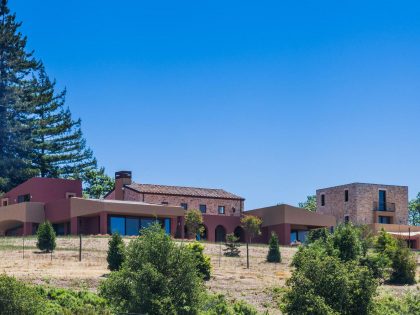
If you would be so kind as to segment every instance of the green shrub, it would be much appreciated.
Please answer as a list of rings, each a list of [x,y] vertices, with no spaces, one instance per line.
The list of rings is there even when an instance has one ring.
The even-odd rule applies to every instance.
[[[203,225],[203,219],[201,211],[194,209],[192,209],[185,212],[185,226],[189,235],[184,236],[187,237],[196,238],[197,236],[203,232],[203,228],[202,223]]]
[[[33,288],[19,281],[12,277],[9,277],[5,275],[0,275],[0,314],[30,314],[41,315],[42,313],[43,300],[36,292]]]
[[[203,297],[202,305],[199,312],[200,315],[257,315],[258,313],[254,307],[247,303],[243,301],[236,301],[233,303],[229,303],[223,294],[205,294]]]
[[[414,254],[406,246],[404,242],[400,242],[396,251],[392,259],[392,272],[390,278],[390,282],[394,284],[408,284],[408,285],[416,283],[416,278],[415,280],[417,264]]]
[[[361,265],[366,266],[371,272],[374,278],[379,279],[383,282],[384,281],[389,277],[390,272],[391,260],[385,255],[377,253],[371,253],[367,255],[363,257],[362,257],[360,261]]]
[[[409,292],[401,297],[397,297],[386,294],[378,298],[375,302],[375,307],[371,315],[405,315],[420,314],[420,295],[417,291],[416,293]]]
[[[269,249],[267,257],[267,261],[270,262],[280,263],[281,261],[281,255],[279,247],[278,238],[276,233],[272,232],[269,242]]]
[[[53,227],[49,221],[48,221],[41,223],[38,228],[37,235],[37,244],[36,244],[39,249],[43,251],[49,252],[53,251],[56,247],[56,234],[53,228]]]
[[[319,228],[321,229],[316,229],[309,231],[306,241],[307,245],[308,244],[312,243],[317,240],[321,240],[326,241],[330,235],[330,233],[328,229],[326,228]]]
[[[234,235],[234,233],[230,233],[226,235],[226,241],[224,251],[224,255],[230,257],[239,257],[240,255],[240,251],[239,249],[240,245],[238,242],[239,238]]]
[[[339,225],[334,232],[331,237],[333,245],[339,252],[339,256],[342,261],[348,261],[358,259],[362,253],[361,231],[350,223]]]
[[[112,271],[120,270],[121,267],[125,259],[125,245],[123,240],[121,236],[117,233],[113,233],[111,238],[108,243],[108,250],[107,255],[108,269]]]
[[[164,231],[157,222],[142,230],[142,236],[131,241],[126,250],[126,259],[121,269],[111,274],[100,286],[100,295],[108,300],[117,312],[123,312],[147,314],[163,314],[167,315],[176,314],[196,314],[199,308],[201,295],[204,290],[203,282],[197,270],[197,262],[190,250],[183,246],[178,246]]]
[[[199,272],[202,276],[205,281],[210,280],[211,272],[211,261],[209,256],[204,254],[203,252],[204,250],[204,246],[198,242],[194,242],[194,243],[189,244],[188,243],[187,248],[192,251],[197,263],[197,267]]]

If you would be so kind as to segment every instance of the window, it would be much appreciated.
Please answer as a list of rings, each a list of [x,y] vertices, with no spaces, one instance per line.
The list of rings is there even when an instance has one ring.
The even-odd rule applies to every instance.
[[[188,208],[188,204],[186,203],[181,203],[180,206],[185,210],[189,209]]]
[[[171,230],[171,219],[167,218],[147,218],[139,217],[117,216],[110,216],[108,219],[108,233],[112,234],[113,233],[117,232],[121,235],[132,235],[136,236],[140,234],[142,229],[147,227],[156,222],[157,222],[164,228],[166,233],[170,234]]]
[[[8,206],[8,199],[6,198],[4,199],[2,199],[2,206]]]
[[[321,196],[321,206],[325,206],[325,196],[323,193]]]
[[[200,204],[199,207],[200,212],[202,213],[206,213],[206,205],[204,204]]]
[[[223,206],[218,206],[218,213],[221,214],[225,214],[225,207]]]
[[[235,213],[236,212],[236,208],[234,207],[232,207],[232,213]]]
[[[384,224],[391,224],[391,217],[383,216],[379,216],[379,223]]]
[[[31,194],[26,194],[24,195],[19,195],[17,199],[17,203],[28,202],[29,202],[31,198],[30,195]]]
[[[345,223],[349,223],[349,215],[345,215],[344,217],[344,221]]]
[[[162,205],[168,205],[168,202],[161,202]]]
[[[386,211],[386,191],[384,190],[379,190],[379,194],[378,199],[379,199],[378,206],[378,210],[381,211]]]
[[[349,191],[347,190],[346,189],[344,194],[345,196],[344,195],[345,202],[348,202],[349,200]]]
[[[140,231],[139,224],[139,219],[137,218],[126,218],[126,235],[136,236],[139,235],[139,229]]]
[[[125,235],[126,234],[125,225],[125,218],[123,217],[110,217],[110,233],[112,234],[117,232],[118,233],[121,235]]]
[[[77,196],[76,195],[75,193],[67,192],[66,195],[66,199],[72,198]]]

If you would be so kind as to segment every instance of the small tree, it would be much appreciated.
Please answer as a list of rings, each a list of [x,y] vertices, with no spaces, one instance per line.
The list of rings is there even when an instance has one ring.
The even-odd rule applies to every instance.
[[[125,245],[123,240],[121,236],[117,233],[113,233],[111,238],[108,243],[108,250],[107,255],[108,269],[112,271],[115,271],[120,270],[123,263],[125,259]]]
[[[307,200],[304,202],[299,203],[298,206],[301,208],[303,208],[309,211],[315,212],[317,209],[317,202],[316,195],[309,195],[311,196],[307,196]]]
[[[37,233],[37,248],[48,253],[53,251],[56,247],[56,234],[53,228],[53,227],[49,221],[45,221],[39,225]]]
[[[247,258],[247,268],[249,268],[249,244],[254,236],[262,234],[261,233],[260,228],[262,223],[261,219],[255,216],[250,215],[246,215],[241,218],[242,227],[244,228],[244,229],[248,237],[247,238],[246,246]]]
[[[360,232],[359,228],[355,227],[350,223],[346,224],[342,224],[338,226],[331,238],[334,247],[339,251],[339,255],[340,259],[344,261],[348,261],[353,260],[359,258],[362,253],[362,244]]]
[[[202,233],[202,229],[203,219],[202,214],[199,210],[191,209],[193,210],[188,210],[185,215],[185,224],[190,237],[194,238],[198,235],[196,234]]]
[[[314,229],[310,231],[309,231],[307,239],[306,243],[307,241],[308,244],[312,243],[317,240],[320,239],[324,241],[326,241],[330,234],[330,233],[327,228],[320,228],[318,229]]]
[[[230,257],[239,257],[240,255],[240,251],[239,249],[240,245],[238,242],[239,238],[234,235],[234,233],[230,233],[226,235],[226,241],[225,245],[226,247],[224,250],[224,255]]]
[[[269,243],[269,251],[267,257],[267,262],[271,262],[280,263],[281,261],[281,254],[279,248],[278,238],[276,233],[272,232]]]
[[[207,281],[210,280],[211,270],[211,263],[210,258],[209,256],[204,254],[203,252],[204,250],[204,246],[198,242],[193,242],[195,243],[188,244],[186,247],[192,251],[196,259],[197,263],[197,268],[199,272],[203,277],[203,279]]]
[[[412,252],[406,246],[402,241],[399,243],[396,251],[392,258],[392,272],[390,278],[390,282],[396,284],[413,284],[417,282],[415,278],[416,274],[416,269],[417,265],[416,260]]]

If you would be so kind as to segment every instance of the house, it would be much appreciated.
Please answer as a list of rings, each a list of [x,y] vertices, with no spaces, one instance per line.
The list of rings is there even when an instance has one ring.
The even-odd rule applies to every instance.
[[[224,241],[227,233],[235,233],[243,242],[244,238],[244,232],[241,226],[240,220],[244,210],[244,203],[245,199],[239,196],[221,189],[215,189],[191,187],[160,185],[146,184],[133,182],[131,171],[121,171],[115,173],[115,189],[108,194],[105,198],[107,200],[132,201],[180,207],[186,210],[195,209],[201,211],[203,218],[203,224],[204,232],[201,238],[210,241]],[[184,235],[188,235],[185,228]]]
[[[343,185],[320,189],[316,190],[317,204],[317,213],[328,215],[333,215],[339,223],[351,222],[356,225],[368,225],[375,234],[382,229],[398,238],[406,240],[411,248],[420,249],[420,227],[412,226],[408,225],[408,186],[406,186],[360,183],[352,183]]]
[[[271,233],[276,233],[279,238],[279,243],[282,245],[289,245],[295,242],[305,242],[307,235],[310,230],[321,228],[333,228],[336,224],[336,220],[334,216],[330,215],[321,214],[285,204],[281,204],[275,206],[267,207],[246,211],[246,214],[253,215],[262,218],[261,235],[255,238],[255,241],[264,243],[268,243]]]
[[[175,236],[178,232],[183,230],[183,220],[184,210],[178,206],[174,206],[133,201],[88,199],[82,198],[82,183],[78,180],[74,180],[51,178],[32,178],[6,193],[0,201],[0,235],[31,235],[35,233],[39,224],[47,220],[51,222],[59,235],[76,234],[107,234],[118,231],[128,235],[137,235],[140,229],[155,221],[160,222],[167,232]]]

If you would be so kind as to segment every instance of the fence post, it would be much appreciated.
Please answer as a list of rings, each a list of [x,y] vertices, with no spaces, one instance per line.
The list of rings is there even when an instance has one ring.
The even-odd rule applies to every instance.
[[[249,269],[249,245],[248,247],[249,243],[248,241],[246,244],[247,258],[247,269]]]
[[[79,247],[79,262],[82,261],[82,236],[83,235],[79,234],[79,238],[80,242]]]
[[[22,238],[23,242],[22,244],[23,254],[23,260],[24,258],[25,244],[25,237],[23,234],[23,240]]]
[[[219,249],[220,247],[219,252],[219,268],[221,264],[222,247],[222,242],[220,242],[220,246]]]

